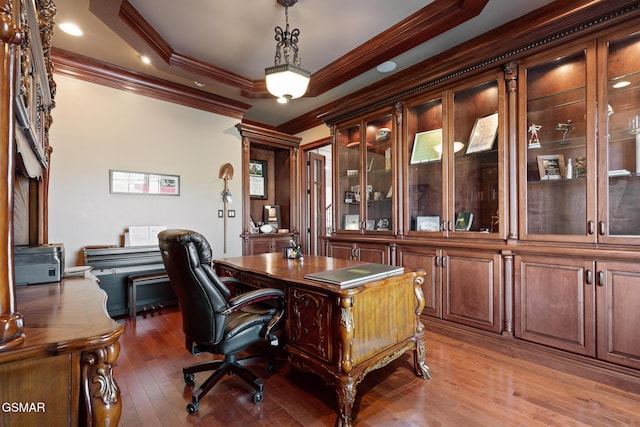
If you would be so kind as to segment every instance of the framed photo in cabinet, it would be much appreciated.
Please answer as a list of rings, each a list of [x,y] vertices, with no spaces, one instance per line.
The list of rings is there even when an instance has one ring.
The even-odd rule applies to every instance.
[[[418,132],[415,134],[410,163],[415,164],[440,160],[442,153],[442,129],[430,130],[432,131]]]
[[[355,214],[357,215],[346,214],[344,217],[344,229],[347,230],[359,230],[359,215]]]
[[[249,165],[249,192],[251,198],[266,199],[267,197],[267,163],[264,161],[250,160]]]
[[[550,180],[561,179],[565,168],[564,160],[564,156],[561,154],[556,154],[554,155],[543,155],[537,156],[537,160],[539,171],[540,176],[540,180]]]
[[[375,229],[378,230],[385,231],[389,231],[391,228],[391,219],[389,218],[379,218],[378,220],[377,218]]]
[[[457,214],[455,226],[455,231],[469,231],[471,227],[473,220],[473,214],[469,212],[460,212]]]
[[[263,205],[263,222],[280,228],[280,217],[281,219],[280,210],[280,205]]]
[[[422,231],[433,232],[440,231],[440,216],[417,216],[416,221],[416,231]]]
[[[490,150],[493,146],[497,135],[498,125],[498,112],[477,119],[472,130],[466,152],[468,154]]]

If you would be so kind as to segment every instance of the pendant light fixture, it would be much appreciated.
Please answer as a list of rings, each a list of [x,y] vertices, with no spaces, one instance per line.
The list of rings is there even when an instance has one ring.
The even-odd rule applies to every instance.
[[[299,0],[276,0],[278,4],[285,7],[285,15],[286,25],[284,30],[279,26],[275,27],[275,39],[277,42],[274,62],[274,66],[265,68],[266,85],[269,92],[278,98],[278,102],[282,103],[286,103],[291,99],[299,98],[305,94],[307,90],[310,78],[310,72],[300,68],[300,61],[298,45],[297,45],[300,32],[297,28],[290,31],[288,20],[288,7],[293,6]]]

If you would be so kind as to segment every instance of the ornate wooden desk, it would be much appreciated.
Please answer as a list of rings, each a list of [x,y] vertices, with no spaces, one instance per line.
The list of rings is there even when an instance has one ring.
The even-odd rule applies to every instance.
[[[431,374],[425,362],[424,329],[419,317],[424,305],[424,297],[420,286],[424,278],[424,272],[408,272],[403,275],[364,284],[354,288],[342,289],[338,286],[305,279],[304,274],[363,264],[355,261],[306,255],[303,261],[284,259],[280,253],[272,253],[217,260],[215,266],[219,275],[235,277],[250,285],[257,287],[273,287],[285,290],[288,300],[287,342],[285,346],[289,362],[298,369],[314,372],[335,388],[338,400],[339,414],[337,426],[350,426],[352,422],[352,408],[356,394],[356,387],[370,371],[383,367],[409,350],[414,350],[414,369],[419,377],[430,378]]]
[[[24,319],[24,333],[26,337],[22,344],[8,351],[0,352],[0,376],[2,384],[0,391],[0,426],[118,426],[121,410],[121,402],[117,385],[112,374],[112,366],[119,354],[118,339],[125,329],[108,316],[106,310],[106,294],[99,288],[95,276],[84,278],[65,279],[59,283],[46,284],[18,287],[16,296],[18,308]]]

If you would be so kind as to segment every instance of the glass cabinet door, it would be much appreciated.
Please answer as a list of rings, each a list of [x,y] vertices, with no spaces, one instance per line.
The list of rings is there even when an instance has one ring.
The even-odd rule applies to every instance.
[[[360,231],[360,208],[361,196],[360,192],[361,168],[361,134],[359,125],[352,125],[354,126],[343,128],[338,128],[336,136],[336,194],[335,198],[336,202],[336,211],[335,226],[337,230],[343,230]]]
[[[609,42],[599,47],[607,50],[606,112],[601,109],[601,122],[606,124],[599,136],[600,151],[607,160],[606,175],[601,174],[601,193],[609,195],[606,203],[601,202],[602,209],[598,226],[598,233],[601,240],[618,237],[640,238],[640,216],[639,212],[640,202],[640,35],[636,34],[632,36]]]
[[[365,189],[361,192],[367,196],[361,198],[366,201],[365,231],[391,231],[393,215],[393,183],[392,164],[393,146],[392,141],[396,138],[393,134],[392,117],[391,114],[365,122],[366,156],[365,160],[366,172]]]
[[[393,208],[394,193],[393,189],[395,132],[394,117],[392,112],[336,128],[336,172],[337,176],[336,213],[336,230],[348,232],[367,233],[389,232],[393,230],[394,213]]]
[[[587,86],[589,65],[594,59],[594,50],[583,49],[570,54],[551,58],[545,61],[525,68],[520,74],[520,83],[526,83],[520,86],[520,96],[525,98],[526,110],[522,122],[521,136],[527,135],[522,148],[526,165],[526,185],[526,220],[521,222],[521,237],[526,238],[538,235],[546,240],[581,241],[593,241],[595,212],[594,185],[595,170],[593,148],[595,113],[595,91],[592,85]]]
[[[499,190],[501,183],[500,176],[499,151],[497,141],[499,126],[499,80],[494,80],[453,92],[453,116],[451,136],[449,146],[449,154],[453,156],[453,165],[451,187],[451,204],[448,227],[453,233],[468,232],[499,233],[501,225],[499,219]]]
[[[444,135],[443,124],[443,102],[441,96],[433,99],[407,107],[405,116],[406,124],[406,149],[405,153],[406,183],[405,193],[406,197],[406,226],[407,232],[436,233],[443,231],[444,211],[443,161],[442,160]]]

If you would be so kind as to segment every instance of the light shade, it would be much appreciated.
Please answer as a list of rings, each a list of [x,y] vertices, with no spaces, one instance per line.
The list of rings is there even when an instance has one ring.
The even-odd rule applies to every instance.
[[[309,72],[291,64],[282,64],[266,68],[265,71],[266,85],[269,92],[280,99],[288,100],[298,98],[302,96],[306,93],[310,79],[310,74]]]
[[[455,141],[454,144],[454,153],[456,153],[463,149],[465,145],[464,144],[464,143],[457,141]],[[442,144],[438,144],[433,147],[433,148],[435,151],[441,154],[442,152]]]

